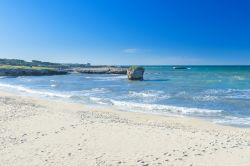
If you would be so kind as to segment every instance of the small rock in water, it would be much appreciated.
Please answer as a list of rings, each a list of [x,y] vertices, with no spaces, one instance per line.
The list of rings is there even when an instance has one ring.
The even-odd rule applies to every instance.
[[[143,67],[133,66],[131,67],[127,70],[127,75],[129,80],[143,80],[144,69]]]

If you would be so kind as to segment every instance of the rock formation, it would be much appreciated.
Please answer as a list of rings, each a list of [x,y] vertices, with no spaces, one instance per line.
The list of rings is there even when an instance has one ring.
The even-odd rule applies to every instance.
[[[143,67],[133,66],[131,67],[127,70],[127,75],[129,80],[143,80],[144,69]]]
[[[85,68],[77,68],[72,71],[74,71],[79,73],[92,74],[127,74],[127,68],[123,67],[87,67]]]

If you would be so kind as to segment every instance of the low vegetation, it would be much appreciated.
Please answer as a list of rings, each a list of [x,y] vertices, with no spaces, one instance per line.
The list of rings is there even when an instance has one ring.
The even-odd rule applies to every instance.
[[[144,68],[140,66],[133,66],[129,67],[129,70],[144,70]]]
[[[69,63],[57,63],[45,62],[34,60],[30,61],[32,62],[23,61],[25,60],[15,59],[0,59],[0,65],[7,65],[20,66],[35,67],[45,67],[49,68],[66,69],[70,68],[87,67],[91,65],[92,64],[87,63],[85,64]]]

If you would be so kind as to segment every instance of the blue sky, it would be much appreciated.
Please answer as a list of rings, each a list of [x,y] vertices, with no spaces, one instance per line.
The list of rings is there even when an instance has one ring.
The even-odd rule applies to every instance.
[[[25,0],[0,0],[0,58],[16,58],[28,60],[34,59],[39,60],[57,62],[73,62],[82,63],[89,62],[93,64],[183,64],[222,64],[226,65],[231,64],[250,64],[250,2],[245,1],[217,0],[124,0]]]

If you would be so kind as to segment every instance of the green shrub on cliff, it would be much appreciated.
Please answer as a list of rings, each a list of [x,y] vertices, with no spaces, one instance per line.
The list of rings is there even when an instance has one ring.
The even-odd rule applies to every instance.
[[[129,67],[127,71],[127,75],[129,80],[143,80],[144,68],[142,67],[136,66],[132,66],[130,67]]]
[[[131,66],[131,68],[130,66],[128,70],[144,70],[144,68],[140,66]]]

